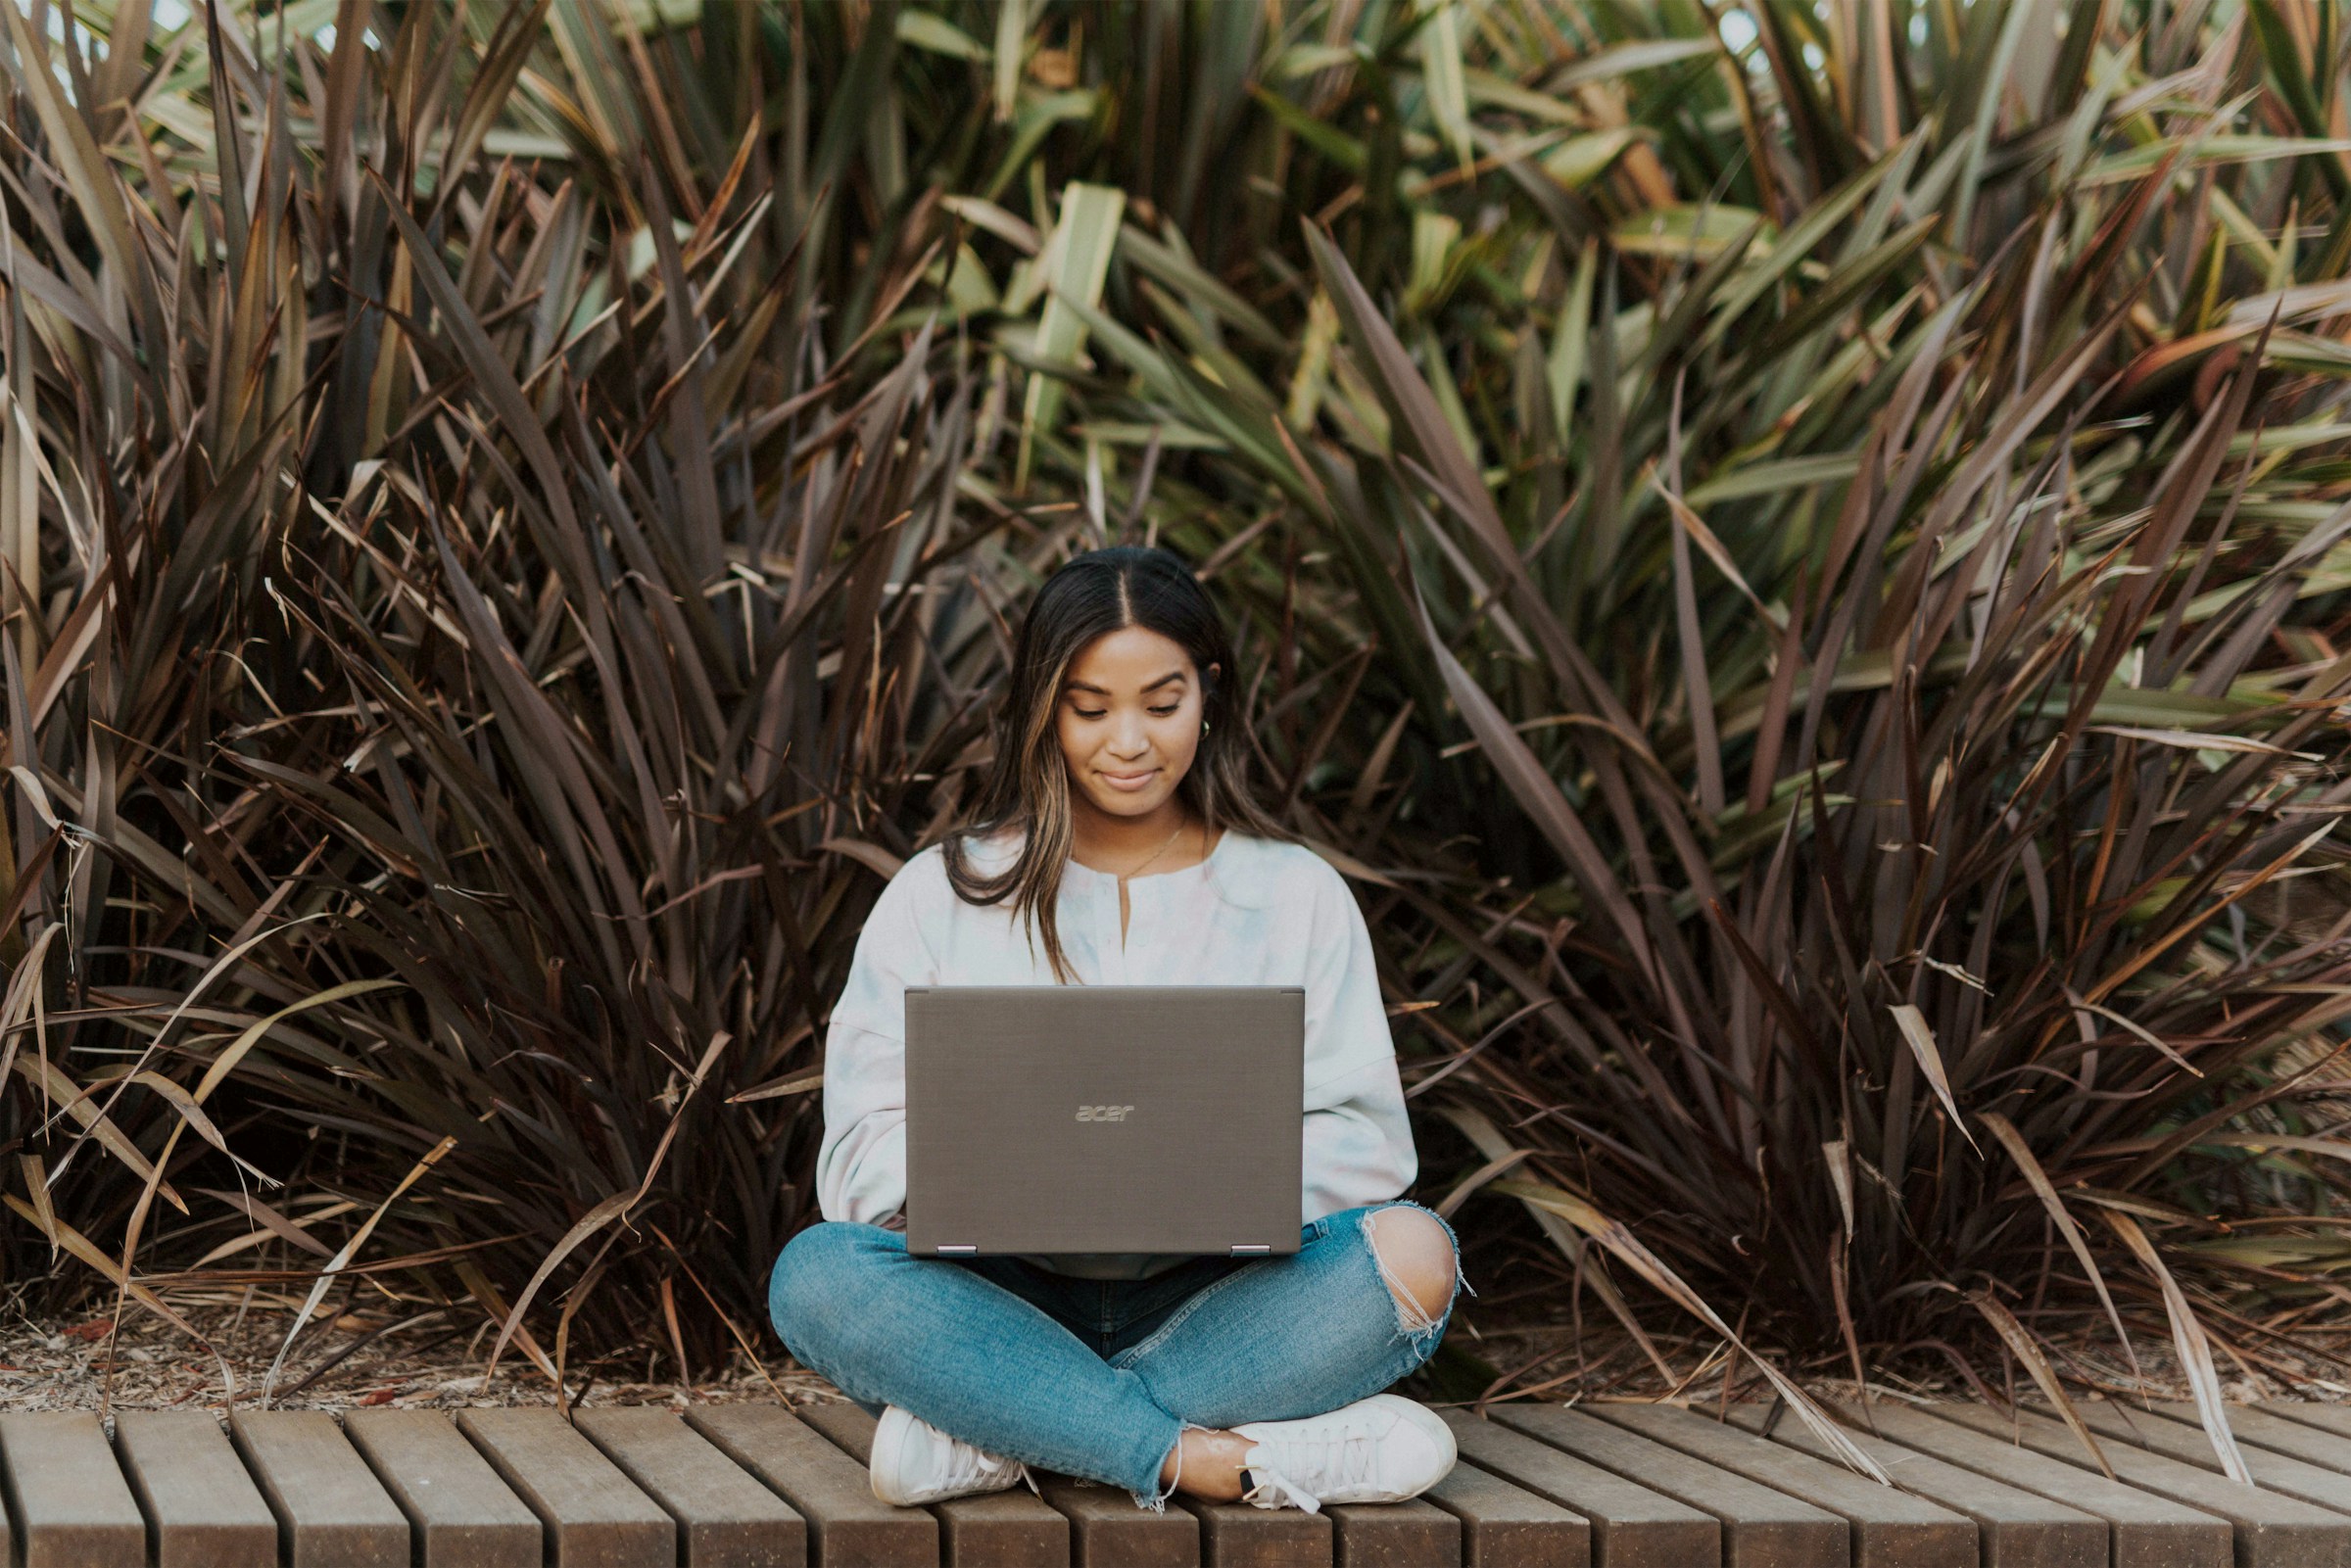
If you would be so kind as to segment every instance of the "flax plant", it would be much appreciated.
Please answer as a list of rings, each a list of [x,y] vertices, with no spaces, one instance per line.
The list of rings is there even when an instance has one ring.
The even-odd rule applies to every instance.
[[[1657,1330],[1678,1315],[1782,1376],[1955,1359],[1967,1377],[2114,1382],[2151,1334],[2212,1394],[2211,1335],[2247,1359],[2336,1299],[2342,941],[2344,400],[2351,217],[2334,7],[1511,0],[477,7],[345,0],[168,18],[126,1],[6,13],[0,546],[9,772],[0,890],[11,1267],[173,1305],[235,1294],[462,1297],[542,1364],[656,1340],[690,1372],[759,1340],[760,1275],[810,1204],[823,1013],[874,891],[967,800],[1018,605],[1067,552],[1118,539],[1183,547],[1241,621],[1260,783],[1286,817],[1356,879],[1381,949],[1429,1178],[1508,1295],[1600,1304],[1679,1382]]]

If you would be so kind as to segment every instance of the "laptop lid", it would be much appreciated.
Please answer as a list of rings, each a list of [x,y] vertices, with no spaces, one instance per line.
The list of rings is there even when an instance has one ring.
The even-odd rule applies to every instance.
[[[905,993],[909,1253],[924,1256],[1070,1253],[1290,1254],[1299,1246],[1302,1150],[1304,991],[1296,986],[910,986]]]

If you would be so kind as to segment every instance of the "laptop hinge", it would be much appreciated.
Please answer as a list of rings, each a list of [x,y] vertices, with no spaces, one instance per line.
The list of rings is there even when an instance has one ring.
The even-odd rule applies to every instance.
[[[967,1255],[976,1254],[977,1250],[976,1244],[940,1244],[935,1250],[940,1254],[954,1254]]]
[[[1231,1256],[1269,1255],[1271,1251],[1271,1244],[1234,1244],[1229,1250]]]

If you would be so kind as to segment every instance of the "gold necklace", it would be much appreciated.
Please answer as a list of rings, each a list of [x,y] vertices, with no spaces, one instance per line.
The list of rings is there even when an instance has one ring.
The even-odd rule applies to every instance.
[[[1137,866],[1125,873],[1117,874],[1118,879],[1123,882],[1139,874],[1163,855],[1191,824],[1180,823],[1173,834],[1155,851],[1153,855]]]

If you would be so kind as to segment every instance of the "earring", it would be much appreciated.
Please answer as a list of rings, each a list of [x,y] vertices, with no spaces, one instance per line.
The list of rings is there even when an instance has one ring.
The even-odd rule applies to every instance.
[[[1210,726],[1209,722],[1204,720],[1202,728],[1203,735],[1209,732]]]

